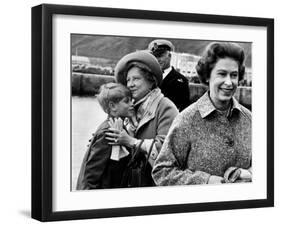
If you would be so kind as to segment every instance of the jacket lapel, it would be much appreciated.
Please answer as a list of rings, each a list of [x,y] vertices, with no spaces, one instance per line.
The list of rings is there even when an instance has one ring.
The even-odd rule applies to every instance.
[[[148,107],[147,105],[147,108],[144,114],[142,119],[140,121],[137,127],[136,132],[137,133],[140,128],[145,124],[154,118],[155,118],[155,114],[156,114],[157,107],[160,101],[163,96],[160,92],[160,95],[157,95],[154,99]]]

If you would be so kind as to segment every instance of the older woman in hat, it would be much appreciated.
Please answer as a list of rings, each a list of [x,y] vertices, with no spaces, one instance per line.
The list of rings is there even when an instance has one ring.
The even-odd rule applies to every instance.
[[[146,172],[146,179],[138,186],[153,186],[154,184],[151,175],[152,167],[156,158],[157,157],[172,122],[178,113],[176,106],[167,98],[165,98],[158,87],[162,80],[162,72],[159,64],[156,58],[147,51],[137,51],[124,56],[117,64],[115,68],[115,73],[116,81],[125,85],[130,89],[133,98],[135,111],[136,111],[136,124],[129,123],[130,129],[134,131],[134,136],[129,136],[125,130],[121,131],[112,129],[107,135],[109,140],[118,144],[123,145],[132,150],[136,149],[138,146],[141,151],[139,153],[141,159],[142,157],[147,158],[149,163]]]
[[[233,97],[238,85],[238,81],[243,78],[245,68],[244,65],[244,51],[239,45],[232,43],[226,42],[224,43],[212,43],[206,48],[205,53],[199,61],[196,68],[201,81],[209,87],[209,90],[196,102],[180,113],[174,121],[167,136],[159,155],[156,160],[152,173],[153,178],[157,185],[168,185],[229,183],[241,181],[251,181],[252,176],[251,169],[251,160],[252,156],[251,147],[251,112],[237,102],[237,100]]]

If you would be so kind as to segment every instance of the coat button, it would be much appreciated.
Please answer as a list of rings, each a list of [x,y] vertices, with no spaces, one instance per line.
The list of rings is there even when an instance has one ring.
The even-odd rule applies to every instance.
[[[234,140],[231,138],[227,137],[225,140],[225,142],[228,146],[233,147],[234,145]]]

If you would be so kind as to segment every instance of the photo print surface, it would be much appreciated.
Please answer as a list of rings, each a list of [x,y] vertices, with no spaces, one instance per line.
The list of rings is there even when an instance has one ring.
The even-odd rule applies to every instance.
[[[228,183],[247,183],[252,181],[251,115],[252,103],[252,42],[234,42],[230,40],[211,40],[181,39],[161,37],[138,37],[83,34],[71,34],[71,137],[71,191],[87,190],[182,185],[196,185],[221,184],[226,187]]]

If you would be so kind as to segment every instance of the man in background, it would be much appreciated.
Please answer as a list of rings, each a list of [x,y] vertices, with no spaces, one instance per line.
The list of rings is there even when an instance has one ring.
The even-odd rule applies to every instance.
[[[189,83],[187,78],[183,75],[177,71],[175,69],[171,64],[171,52],[174,51],[174,46],[169,40],[157,39],[159,40],[154,40],[149,44],[148,49],[157,59],[163,72],[163,80],[160,86],[162,93],[172,101],[173,101],[179,110],[180,111],[184,110],[189,104]]]

